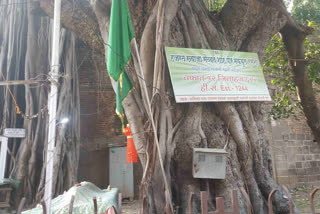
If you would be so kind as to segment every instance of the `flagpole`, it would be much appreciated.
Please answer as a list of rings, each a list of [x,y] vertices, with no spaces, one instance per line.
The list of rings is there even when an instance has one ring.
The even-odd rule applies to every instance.
[[[56,114],[57,102],[58,86],[59,60],[59,50],[60,44],[59,46],[60,34],[60,24],[61,4],[61,0],[55,0],[54,11],[53,39],[52,47],[51,74],[51,89],[50,93],[48,97],[49,119],[48,136],[47,153],[46,158],[46,170],[45,187],[44,200],[46,204],[46,213],[50,214],[51,208],[51,203],[53,183],[53,176],[54,154],[55,147],[56,125]]]
[[[159,143],[157,135],[157,130],[155,126],[154,120],[152,114],[151,106],[150,102],[146,85],[145,81],[141,81],[143,82],[142,87],[145,94],[145,98],[147,103],[147,109],[151,122],[154,134],[154,137],[156,144],[159,158],[161,170],[162,172],[166,190],[168,191],[168,195],[170,204],[171,212],[174,213],[171,197],[170,191],[164,169],[163,164],[163,160],[161,155]],[[134,44],[140,70],[141,71],[139,75],[141,76],[143,80],[145,80],[140,57],[138,50],[136,39],[135,37],[134,39]]]

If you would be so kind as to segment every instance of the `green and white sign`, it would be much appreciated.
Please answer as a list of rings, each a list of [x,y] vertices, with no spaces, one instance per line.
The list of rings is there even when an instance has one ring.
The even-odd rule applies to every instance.
[[[190,102],[211,102],[234,101],[271,101],[271,100],[257,54],[248,52],[238,52],[214,50],[166,47],[165,50],[176,101],[177,103]]]

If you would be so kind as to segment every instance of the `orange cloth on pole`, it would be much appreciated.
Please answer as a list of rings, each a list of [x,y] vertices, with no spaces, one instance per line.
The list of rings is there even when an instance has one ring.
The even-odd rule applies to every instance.
[[[137,152],[134,144],[131,130],[129,126],[129,124],[125,129],[124,133],[127,137],[127,163],[136,163],[138,161]]]

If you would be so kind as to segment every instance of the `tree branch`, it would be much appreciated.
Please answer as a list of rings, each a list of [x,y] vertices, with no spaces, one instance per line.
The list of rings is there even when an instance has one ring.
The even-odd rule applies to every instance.
[[[221,12],[220,16],[220,20],[227,36],[227,39],[230,44],[232,50],[238,50],[247,51],[247,49],[251,49],[253,51],[258,53],[260,57],[264,54],[260,52],[265,50],[266,43],[271,37],[270,33],[275,33],[282,28],[285,23],[292,19],[282,2],[274,0],[268,1],[233,0],[228,0]],[[249,47],[249,43],[251,43],[251,47]]]
[[[104,55],[104,48],[103,41],[97,19],[93,11],[89,1],[82,1],[64,0],[62,4],[61,19],[63,26],[73,32],[91,48],[96,51]],[[53,17],[54,0],[40,0],[40,6],[45,12],[48,16]]]
[[[307,119],[308,124],[311,129],[316,141],[320,144],[320,111],[315,98],[314,91],[312,85],[312,81],[310,80],[307,68],[307,62],[304,55],[304,41],[307,35],[311,33],[313,29],[296,24],[292,24],[292,22],[288,22],[280,31],[283,37],[283,41],[285,45],[290,60],[289,62],[289,66],[291,69],[293,75],[294,81],[297,87],[303,110]]]

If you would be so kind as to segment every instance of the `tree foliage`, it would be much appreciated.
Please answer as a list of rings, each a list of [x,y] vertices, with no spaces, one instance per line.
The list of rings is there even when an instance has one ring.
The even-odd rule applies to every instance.
[[[263,67],[264,72],[268,73],[271,78],[271,82],[275,87],[274,99],[275,103],[272,107],[270,113],[274,119],[287,118],[294,114],[297,107],[300,109],[301,107],[298,100],[296,96],[296,87],[293,80],[292,76],[291,71],[288,65],[288,56],[281,38],[278,34],[273,36],[270,43],[267,47],[265,55],[265,61]]]
[[[203,0],[208,10],[212,12],[220,12],[227,0]]]
[[[292,11],[292,14],[295,19],[301,23],[305,25],[306,21],[314,21],[318,23],[320,23],[320,1],[318,0],[294,0]]]

